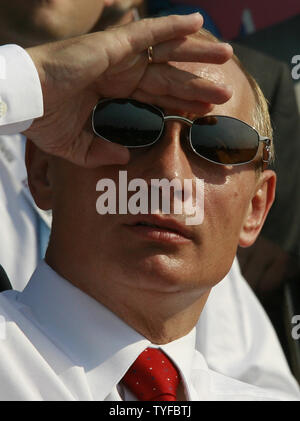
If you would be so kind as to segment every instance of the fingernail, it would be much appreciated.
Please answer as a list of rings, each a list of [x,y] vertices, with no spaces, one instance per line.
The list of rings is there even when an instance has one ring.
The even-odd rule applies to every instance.
[[[222,43],[222,44],[232,51],[233,53],[233,48],[231,44],[229,43]]]
[[[218,45],[224,48],[224,47],[229,50],[233,51],[233,50],[232,46],[228,43],[224,42],[219,42]]]
[[[197,17],[198,20],[199,18],[200,17],[203,21],[203,16],[199,13],[201,12],[195,12],[193,13],[192,13],[188,15],[182,15],[182,16]]]
[[[193,15],[199,17],[203,18],[201,17],[203,17],[201,13],[200,12],[196,12],[191,15]]]

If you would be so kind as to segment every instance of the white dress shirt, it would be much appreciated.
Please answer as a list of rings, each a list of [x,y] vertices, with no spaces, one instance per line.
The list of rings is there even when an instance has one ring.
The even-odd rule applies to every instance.
[[[217,285],[213,288],[199,320],[197,334],[197,347],[203,354],[210,368],[221,373],[251,384],[272,390],[281,390],[299,396],[299,385],[291,373],[275,331],[266,313],[249,285],[241,274],[237,259],[235,259],[228,275]]]
[[[34,208],[28,200],[24,193],[25,186],[23,185],[22,180],[26,180],[27,176],[24,161],[25,138],[18,133],[17,135],[0,135],[0,240],[0,263],[5,268],[11,283],[15,289],[22,290],[30,277],[38,263],[39,253],[37,231],[38,233],[38,215]]]
[[[25,130],[32,124],[33,119],[43,115],[43,97],[39,77],[32,59],[24,49],[16,45],[5,45],[0,47],[0,134],[16,134]]]
[[[0,313],[6,322],[2,324],[2,339],[0,343],[0,400],[123,400],[118,390],[118,385],[125,373],[141,352],[147,347],[152,345],[149,341],[130,327],[105,307],[61,277],[42,261],[23,292],[9,291],[0,294]],[[298,398],[279,392],[272,392],[233,379],[217,373],[209,368],[202,354],[196,349],[197,327],[184,337],[160,347],[176,365],[182,377],[186,400],[292,400]]]
[[[25,139],[19,132],[26,130],[31,124],[34,119],[43,115],[43,97],[40,82],[37,71],[28,53],[22,48],[16,45],[5,45],[0,47],[0,181],[0,262],[7,272],[13,287],[20,290],[24,288],[24,281],[29,279],[37,264],[39,254],[37,236],[37,228],[38,218],[35,209],[25,197],[23,181],[26,180],[26,171],[24,163],[24,157]]]

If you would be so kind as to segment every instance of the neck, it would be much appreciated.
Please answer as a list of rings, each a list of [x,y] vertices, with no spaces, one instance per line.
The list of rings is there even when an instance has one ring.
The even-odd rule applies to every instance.
[[[46,262],[59,274],[85,293],[89,295],[105,306],[114,313],[126,323],[154,344],[165,344],[171,342],[184,336],[190,332],[196,324],[208,297],[210,290],[201,291],[178,289],[173,292],[161,292],[161,290],[149,290],[130,287],[124,283],[102,276],[100,280],[98,275],[92,276],[89,274],[80,273],[80,269],[70,270],[71,266],[65,265],[66,261],[61,262],[54,259],[48,249],[46,257]]]
[[[184,336],[190,332],[196,324],[199,318],[209,294],[209,291],[199,297],[195,294],[183,292],[167,293],[140,291],[130,291],[131,298],[123,296],[120,290],[119,296],[104,296],[103,294],[97,297],[93,295],[97,300],[107,307],[130,326],[153,343],[159,345],[171,342]]]

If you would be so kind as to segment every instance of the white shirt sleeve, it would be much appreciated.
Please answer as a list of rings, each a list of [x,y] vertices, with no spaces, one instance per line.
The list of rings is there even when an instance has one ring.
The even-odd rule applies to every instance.
[[[226,277],[212,289],[197,326],[197,347],[203,354],[209,367],[215,371],[247,383],[270,390],[284,392],[299,398],[299,387],[289,368],[274,329],[265,311],[241,273],[237,259],[235,258],[232,268]]]
[[[15,134],[23,131],[29,128],[34,119],[43,115],[43,99],[41,86],[38,73],[32,60],[28,53],[22,48],[16,45],[5,45],[0,47],[0,134]]]

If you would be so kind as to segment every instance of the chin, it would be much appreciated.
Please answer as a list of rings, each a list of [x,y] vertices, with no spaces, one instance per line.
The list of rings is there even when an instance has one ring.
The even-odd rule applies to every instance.
[[[201,287],[202,283],[199,274],[200,276],[199,266],[193,268],[193,265],[189,265],[186,261],[161,254],[154,255],[145,257],[138,262],[135,262],[133,269],[133,273],[129,275],[130,283],[133,281],[135,286],[137,286],[142,289],[160,292],[173,293],[180,292]]]

